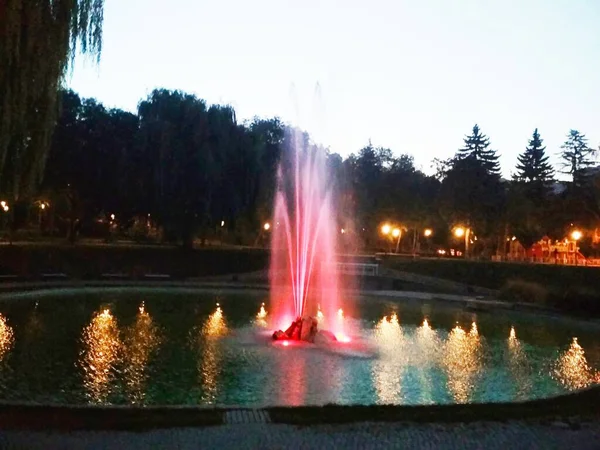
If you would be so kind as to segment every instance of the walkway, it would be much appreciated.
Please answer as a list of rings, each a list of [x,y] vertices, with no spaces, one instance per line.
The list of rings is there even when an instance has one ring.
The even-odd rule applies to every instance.
[[[225,425],[214,427],[159,430],[143,433],[119,432],[75,432],[71,433],[47,432],[0,431],[0,448],[5,449],[141,449],[158,448],[181,449],[262,449],[388,449],[483,449],[487,450],[502,449],[566,449],[591,450],[600,448],[600,423],[584,424],[574,429],[562,422],[544,425],[536,423],[511,422],[507,423],[481,423],[448,425],[392,423],[384,424],[365,423],[349,425],[325,425],[300,428],[288,425],[260,424]]]

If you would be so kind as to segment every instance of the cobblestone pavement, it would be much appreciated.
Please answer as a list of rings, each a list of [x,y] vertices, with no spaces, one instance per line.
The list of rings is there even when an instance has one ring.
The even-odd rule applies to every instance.
[[[563,423],[548,425],[514,422],[441,425],[437,424],[378,424],[328,425],[304,427],[268,424],[225,425],[215,427],[160,430],[142,433],[122,432],[78,432],[70,433],[48,432],[0,431],[0,449],[148,449],[157,448],[180,449],[284,449],[404,449],[408,448],[425,449],[512,449],[575,449],[582,450],[600,449],[600,423],[583,424],[576,430]]]

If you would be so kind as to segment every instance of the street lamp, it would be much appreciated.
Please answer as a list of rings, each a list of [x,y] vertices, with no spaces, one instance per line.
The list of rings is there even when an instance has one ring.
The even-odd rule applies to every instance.
[[[464,235],[465,253],[465,257],[468,257],[469,253],[470,234],[471,232],[470,228],[461,226],[459,226],[454,229],[454,235],[458,238],[462,238]]]
[[[432,234],[433,233],[431,229],[428,228],[424,230],[424,236],[426,237],[430,237]]]
[[[396,253],[399,253],[399,247],[402,234],[402,228],[394,228],[394,229],[392,232],[392,236],[396,238],[397,238],[396,247]]]
[[[266,231],[268,231],[269,230],[271,226],[269,222],[267,222],[263,225],[263,229]]]
[[[391,229],[390,225],[388,224],[384,224],[381,228],[381,230],[382,234],[387,235],[390,233]]]
[[[574,230],[571,234],[571,238],[576,241],[578,241],[582,236],[582,232],[578,230]]]

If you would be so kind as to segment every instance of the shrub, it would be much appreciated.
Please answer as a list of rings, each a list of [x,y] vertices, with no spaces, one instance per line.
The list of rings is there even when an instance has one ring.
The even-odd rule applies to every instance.
[[[519,279],[511,279],[506,282],[499,292],[499,297],[504,300],[515,302],[531,303],[543,305],[547,304],[549,293],[548,289],[540,284],[535,282],[526,281]]]

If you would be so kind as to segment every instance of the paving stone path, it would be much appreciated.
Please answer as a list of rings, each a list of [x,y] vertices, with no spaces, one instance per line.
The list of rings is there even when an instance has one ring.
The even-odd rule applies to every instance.
[[[517,422],[501,423],[482,423],[443,425],[439,424],[373,423],[364,423],[349,425],[328,425],[304,427],[269,424],[240,424],[201,428],[168,429],[141,433],[123,432],[74,432],[70,433],[48,432],[0,431],[0,449],[144,449],[157,448],[180,449],[259,449],[263,450],[278,449],[413,449],[482,449],[486,450],[501,449],[564,449],[593,450],[600,449],[600,423],[583,424],[575,429],[565,423],[556,423],[549,425]]]

